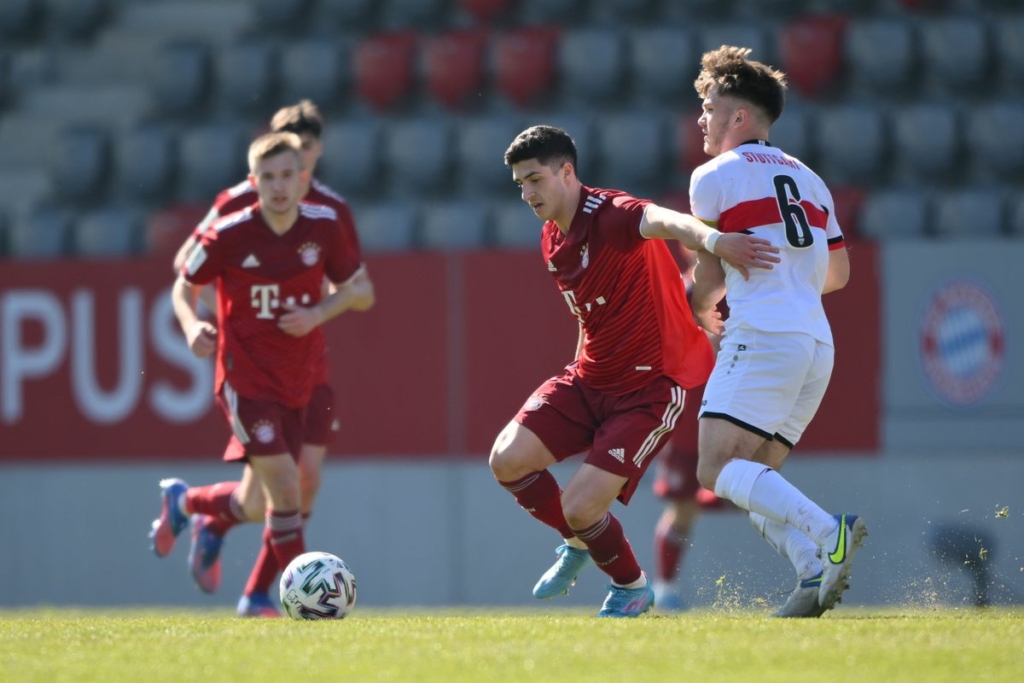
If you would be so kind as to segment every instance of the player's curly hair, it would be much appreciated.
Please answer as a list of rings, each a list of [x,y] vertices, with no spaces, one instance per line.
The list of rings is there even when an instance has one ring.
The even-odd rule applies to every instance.
[[[770,66],[748,58],[752,49],[723,45],[717,49],[704,53],[701,60],[702,70],[693,84],[701,98],[706,98],[713,87],[717,86],[719,95],[733,97],[746,101],[762,109],[773,124],[783,112],[787,87],[786,75]]]
[[[323,125],[323,118],[317,106],[311,100],[305,99],[296,104],[280,109],[272,117],[270,127],[273,132],[289,132],[301,135],[307,133],[319,139],[322,133]]]
[[[293,152],[298,158],[301,167],[302,161],[301,152],[302,142],[297,134],[290,132],[271,132],[263,135],[255,139],[250,145],[248,153],[248,159],[250,170],[254,170],[257,162],[288,151]]]
[[[504,154],[504,163],[509,167],[520,162],[533,159],[546,166],[560,166],[566,162],[571,163],[575,171],[577,163],[577,148],[572,138],[566,131],[556,127],[545,125],[539,125],[528,128],[517,135]]]

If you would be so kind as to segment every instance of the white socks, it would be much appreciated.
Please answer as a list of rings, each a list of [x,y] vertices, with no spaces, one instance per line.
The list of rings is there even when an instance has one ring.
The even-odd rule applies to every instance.
[[[718,496],[729,499],[740,507],[768,518],[794,527],[809,537],[818,547],[837,526],[836,520],[783,478],[780,474],[765,465],[737,458],[727,463],[720,472],[716,482],[715,492]]]
[[[817,547],[807,536],[791,526],[777,522],[755,512],[749,513],[751,524],[780,556],[790,560],[796,570],[799,579],[803,580],[817,575],[822,569],[822,565],[816,554]]]

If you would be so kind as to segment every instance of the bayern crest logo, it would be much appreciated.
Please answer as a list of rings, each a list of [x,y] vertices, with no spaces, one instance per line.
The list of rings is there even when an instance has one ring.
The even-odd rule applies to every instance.
[[[1005,350],[1005,328],[998,308],[992,297],[980,285],[964,280],[953,280],[941,284],[928,299],[920,328],[921,361],[932,391],[941,400],[953,406],[966,406],[975,403],[988,394],[994,385],[1003,367]]]
[[[255,425],[253,431],[256,440],[261,443],[267,444],[273,441],[275,437],[275,429],[272,422],[265,420],[260,420]]]
[[[312,267],[319,261],[320,255],[320,245],[310,242],[302,245],[299,250],[301,261],[308,267]]]

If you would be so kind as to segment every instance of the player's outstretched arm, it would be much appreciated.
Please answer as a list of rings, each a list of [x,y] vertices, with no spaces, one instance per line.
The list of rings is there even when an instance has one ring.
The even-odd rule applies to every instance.
[[[845,248],[836,249],[829,251],[829,263],[822,294],[824,294],[844,288],[848,283],[850,275],[850,263],[847,249]]]
[[[697,262],[694,272],[691,294],[691,308],[698,324],[711,334],[720,335],[725,330],[721,315],[717,308],[718,304],[726,294],[725,275],[720,259],[706,251],[697,252]]]
[[[741,233],[722,233],[708,226],[696,217],[652,204],[645,211],[640,230],[643,237],[659,239],[675,239],[694,251],[708,251],[724,260],[739,271],[745,279],[749,277],[748,268],[772,269],[774,263],[779,263],[778,249],[765,239]]]
[[[200,319],[196,310],[197,300],[196,288],[186,281],[183,277],[179,276],[173,285],[171,294],[173,309],[186,338],[189,347],[195,356],[201,358],[208,356],[216,350],[216,327],[206,321]]]

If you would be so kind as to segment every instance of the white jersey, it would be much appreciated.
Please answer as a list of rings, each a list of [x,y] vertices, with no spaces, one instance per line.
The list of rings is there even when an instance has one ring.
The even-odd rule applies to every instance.
[[[844,248],[842,233],[836,219],[831,195],[821,178],[800,161],[761,141],[751,141],[720,155],[697,168],[691,176],[690,195],[692,214],[726,233],[742,232],[766,239],[779,248],[781,261],[772,270],[751,268],[749,281],[724,262],[729,310],[726,331],[742,328],[771,332],[802,332],[830,345],[834,342],[821,300],[829,261],[829,249]]]

